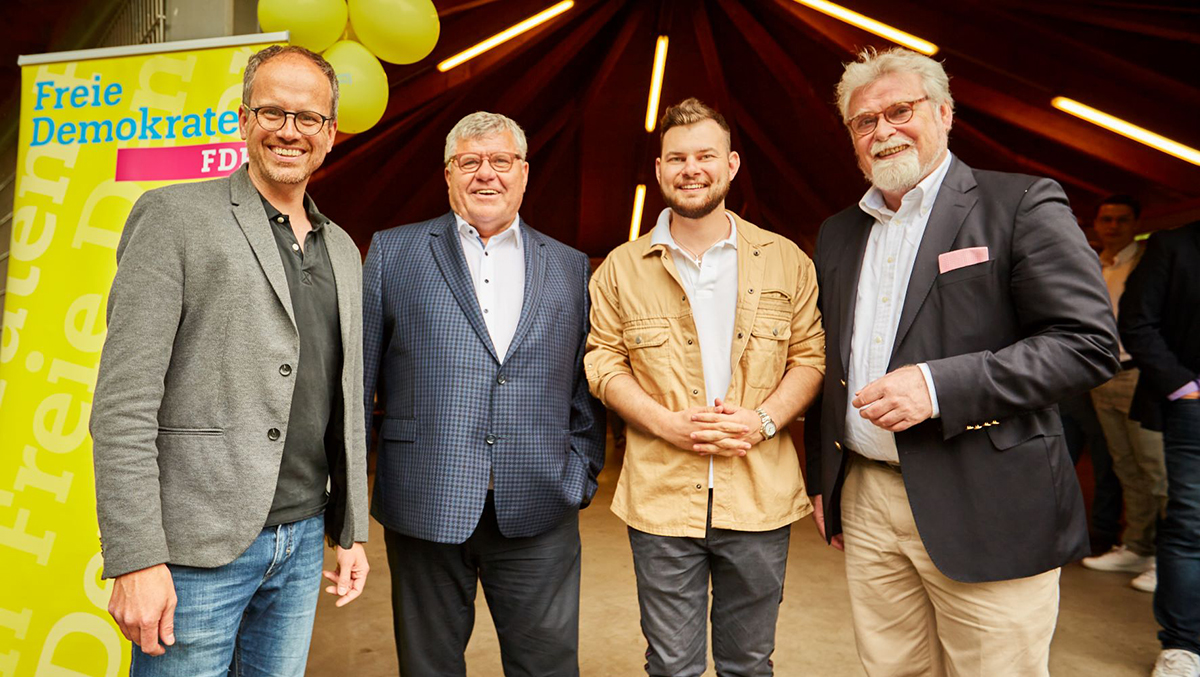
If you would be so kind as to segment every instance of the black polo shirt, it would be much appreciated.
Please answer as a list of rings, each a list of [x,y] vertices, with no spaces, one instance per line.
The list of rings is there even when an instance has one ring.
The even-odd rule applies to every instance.
[[[282,459],[274,498],[265,526],[273,526],[310,518],[323,513],[326,504],[329,469],[328,451],[341,449],[342,413],[341,375],[343,355],[335,281],[325,242],[325,227],[330,221],[319,213],[311,199],[306,194],[304,204],[312,229],[307,235],[302,249],[297,242],[287,215],[281,213],[263,197],[262,201],[283,263],[300,340],[298,365],[281,366],[280,373],[295,380]]]

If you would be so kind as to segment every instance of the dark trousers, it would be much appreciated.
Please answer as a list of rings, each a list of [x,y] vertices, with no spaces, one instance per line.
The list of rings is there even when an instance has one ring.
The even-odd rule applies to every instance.
[[[1164,411],[1164,451],[1168,480],[1168,502],[1165,516],[1159,524],[1157,535],[1157,568],[1158,582],[1154,597],[1154,614],[1162,629],[1158,636],[1164,649],[1183,649],[1200,654],[1200,400],[1178,400],[1166,404]]]
[[[386,529],[385,538],[392,579],[394,631],[401,676],[413,677],[466,676],[464,653],[474,626],[477,582],[481,582],[497,631],[505,676],[573,677],[579,675],[578,654],[580,567],[581,548],[578,530],[578,511],[573,511],[550,531],[529,538],[506,538],[499,532],[492,492],[489,493],[483,514],[474,533],[463,544],[442,544],[411,537]]]
[[[656,536],[630,528],[629,533],[637,582],[642,631],[648,643],[646,672],[654,677],[700,677],[706,668],[707,613],[710,576],[712,585],[712,639],[716,674],[721,677],[753,677],[773,675],[771,662],[790,537],[790,525],[766,532],[747,532],[711,528],[711,497],[710,493],[708,524],[705,538]]]
[[[1118,543],[1121,530],[1120,522],[1123,512],[1123,499],[1120,483],[1112,467],[1112,460],[1107,448],[1107,444],[1089,393],[1085,392],[1070,397],[1059,403],[1065,439],[1073,463],[1077,462],[1086,444],[1092,463],[1094,482],[1094,491],[1092,504],[1091,531],[1094,538],[1108,544]]]

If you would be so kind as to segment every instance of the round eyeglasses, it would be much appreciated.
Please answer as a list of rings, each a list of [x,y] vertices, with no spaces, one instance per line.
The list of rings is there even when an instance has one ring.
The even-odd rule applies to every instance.
[[[311,136],[320,132],[328,121],[332,120],[332,118],[313,111],[289,111],[273,106],[264,106],[249,109],[255,116],[259,125],[265,130],[273,132],[282,129],[286,124],[289,115],[294,119],[295,128],[302,134]]]
[[[930,98],[926,96],[915,100],[898,102],[888,106],[883,112],[864,113],[850,119],[846,124],[853,133],[859,136],[864,136],[875,131],[878,121],[881,116],[891,124],[897,125],[906,123],[912,119],[916,105]]]

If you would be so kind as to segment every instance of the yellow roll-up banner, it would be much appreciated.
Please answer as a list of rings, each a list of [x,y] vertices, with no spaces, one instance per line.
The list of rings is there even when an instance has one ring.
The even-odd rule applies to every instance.
[[[242,164],[246,155],[236,124],[247,57],[265,45],[287,41],[282,33],[22,57],[20,125],[11,244],[0,350],[0,570],[0,677],[20,675],[115,675],[127,669],[130,649],[106,611],[112,581],[100,581],[101,565],[88,420],[105,329],[105,305],[116,267],[115,252],[126,217],[143,191],[171,182],[226,176]]]

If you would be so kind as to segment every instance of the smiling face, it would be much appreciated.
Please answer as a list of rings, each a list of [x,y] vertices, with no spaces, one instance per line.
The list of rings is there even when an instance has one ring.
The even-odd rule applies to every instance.
[[[730,151],[728,135],[714,120],[707,119],[693,124],[672,127],[663,135],[661,157],[656,160],[656,173],[664,200],[673,212],[686,218],[699,219],[722,207],[732,181],[740,166],[738,153]]]
[[[522,202],[527,182],[529,166],[524,160],[517,160],[507,172],[498,172],[486,161],[475,172],[465,173],[454,160],[444,168],[451,208],[485,237],[489,237],[510,225],[516,217]],[[521,155],[511,132],[504,132],[483,137],[458,139],[454,151],[455,157],[464,153],[474,153],[485,156],[494,153]]]
[[[336,121],[328,121],[317,135],[304,135],[297,131],[293,116],[288,116],[283,127],[276,131],[266,131],[247,107],[275,106],[288,111],[313,111],[326,116],[332,116],[331,106],[332,90],[328,79],[314,63],[300,55],[283,55],[263,63],[255,74],[251,101],[239,108],[239,130],[242,138],[246,141],[250,173],[256,182],[281,185],[305,184],[307,180],[320,166],[332,146],[336,131]]]
[[[859,166],[865,177],[885,194],[890,206],[932,172],[945,157],[953,114],[949,104],[935,105],[931,100],[915,104],[911,120],[901,124],[893,124],[880,114],[875,131],[861,136],[851,133]],[[864,113],[879,113],[897,102],[918,100],[926,95],[919,77],[913,73],[890,73],[855,91],[851,96],[848,108],[850,119]]]

